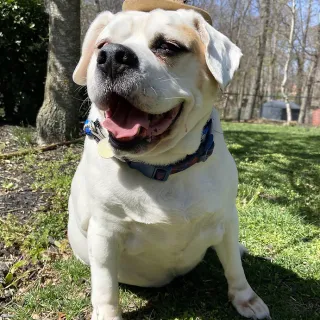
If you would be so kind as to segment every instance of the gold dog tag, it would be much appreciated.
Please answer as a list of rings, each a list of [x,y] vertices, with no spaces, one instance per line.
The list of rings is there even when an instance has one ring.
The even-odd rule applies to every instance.
[[[114,155],[111,147],[108,143],[108,139],[106,138],[101,140],[100,140],[97,147],[98,148],[98,152],[101,157],[108,159],[113,157]]]

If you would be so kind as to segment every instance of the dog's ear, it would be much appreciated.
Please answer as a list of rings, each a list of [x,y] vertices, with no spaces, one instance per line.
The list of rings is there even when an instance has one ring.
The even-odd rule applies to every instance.
[[[205,57],[207,65],[212,74],[219,84],[222,89],[226,87],[233,77],[234,73],[239,67],[240,60],[242,56],[241,50],[225,36],[219,32],[215,29],[209,24],[200,16],[195,21],[195,25],[198,30],[200,37],[206,48],[205,53]]]
[[[82,49],[82,54],[80,59],[74,71],[73,76],[73,81],[79,85],[86,85],[87,69],[92,55],[94,50],[95,43],[98,37],[101,32],[110,21],[114,15],[110,12],[107,11],[100,13],[92,23],[89,28],[84,39]]]

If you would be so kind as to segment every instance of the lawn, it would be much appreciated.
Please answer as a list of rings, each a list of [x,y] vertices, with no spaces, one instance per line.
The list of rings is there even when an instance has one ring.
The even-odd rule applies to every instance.
[[[225,138],[238,166],[240,183],[237,204],[239,210],[241,227],[240,233],[241,241],[251,252],[242,259],[249,282],[269,306],[273,320],[320,320],[320,129],[267,125],[223,123]],[[81,153],[81,144],[42,153],[32,153],[30,134],[25,138],[22,129],[8,135],[10,142],[0,146],[0,284],[0,319],[8,316],[12,319],[90,319],[90,292],[89,269],[73,258],[66,240],[67,200],[71,180]],[[227,299],[227,288],[222,269],[213,251],[209,250],[203,262],[189,274],[160,289],[146,289],[120,285],[120,300],[124,313],[124,319],[203,320],[221,320],[240,319]],[[11,141],[19,149],[31,148],[29,154],[7,159],[1,157],[1,147],[3,153],[10,151]]]

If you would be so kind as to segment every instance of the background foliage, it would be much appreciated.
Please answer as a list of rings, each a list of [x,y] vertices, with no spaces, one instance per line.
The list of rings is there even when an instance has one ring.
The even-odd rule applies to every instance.
[[[0,0],[0,49],[1,53],[0,58],[0,108],[4,108],[6,120],[27,124],[34,124],[37,113],[43,100],[44,88],[44,82],[46,71],[48,32],[48,17],[44,9],[43,1],[39,0]]]

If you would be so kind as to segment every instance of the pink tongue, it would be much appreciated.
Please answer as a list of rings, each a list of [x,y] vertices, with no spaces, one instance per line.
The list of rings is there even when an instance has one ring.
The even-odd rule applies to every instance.
[[[105,120],[103,121],[102,125],[118,139],[123,138],[132,138],[137,135],[141,127],[148,129],[149,125],[148,114],[139,110],[138,108],[130,107],[124,103],[119,103],[116,109],[111,116],[107,115]]]

